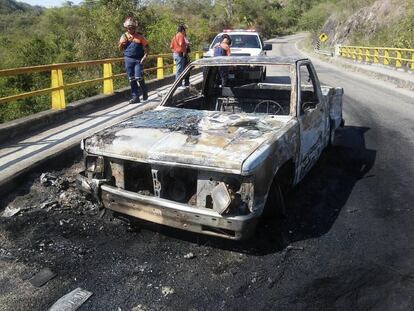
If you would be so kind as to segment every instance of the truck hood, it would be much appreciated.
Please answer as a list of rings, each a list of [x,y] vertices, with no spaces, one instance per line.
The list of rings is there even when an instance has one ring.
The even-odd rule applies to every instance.
[[[258,114],[231,113],[212,111],[204,111],[165,107],[159,107],[153,110],[145,112],[87,138],[83,142],[84,150],[93,154],[107,156],[141,162],[182,164],[191,166],[217,168],[234,172],[240,172],[244,161],[260,146],[264,143],[278,139],[294,122],[292,116],[277,116]]]

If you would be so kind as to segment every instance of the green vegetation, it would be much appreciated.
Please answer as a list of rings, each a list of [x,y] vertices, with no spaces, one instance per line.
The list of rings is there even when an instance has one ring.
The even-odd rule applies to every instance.
[[[397,1],[398,5],[395,7],[405,12],[404,17],[391,25],[387,24],[382,25],[372,35],[368,36],[362,31],[356,31],[351,36],[351,41],[356,45],[379,46],[385,46],[401,48],[407,48],[414,49],[414,0],[404,1]]]
[[[359,8],[373,4],[374,0],[198,0],[84,0],[81,5],[74,5],[68,0],[63,7],[46,9],[41,7],[35,7],[11,0],[0,0],[0,69],[46,64],[98,59],[122,56],[117,47],[117,41],[123,31],[122,24],[126,16],[134,16],[139,22],[140,31],[146,36],[150,43],[152,53],[169,53],[170,40],[175,31],[177,24],[184,23],[188,26],[188,34],[193,50],[201,49],[204,43],[208,43],[216,33],[225,28],[256,28],[267,38],[300,30],[306,30],[318,33],[328,17],[334,14],[344,20]],[[374,43],[408,47],[413,47],[413,29],[414,11],[413,6],[406,5],[406,18],[393,28],[382,29],[368,40]],[[0,78],[0,97],[50,87],[50,73],[39,73]],[[50,108],[50,97],[45,95],[0,105],[0,123]],[[100,65],[79,70],[64,70],[64,82],[73,82],[100,77],[103,73]],[[96,84],[67,90],[67,102],[97,94],[101,91],[101,84]],[[126,79],[117,79],[116,87],[126,86]],[[357,33],[353,37],[355,42],[367,39]],[[120,64],[114,68],[115,73],[124,72]],[[155,62],[151,61],[146,64],[147,68],[155,66]],[[406,3],[414,0],[392,0]]]
[[[0,69],[115,57],[122,56],[117,47],[117,42],[123,31],[122,24],[126,16],[134,16],[139,21],[140,31],[144,33],[150,43],[152,53],[169,53],[170,39],[174,34],[178,23],[188,24],[188,34],[194,50],[199,49],[217,33],[226,27],[257,27],[267,37],[273,36],[296,24],[295,18],[283,17],[282,8],[276,1],[259,0],[255,2],[244,0],[231,1],[219,0],[213,3],[209,0],[175,0],[171,1],[155,0],[145,1],[145,5],[139,1],[127,0],[85,0],[80,6],[73,6],[69,0],[63,7],[47,9],[34,7],[11,0],[0,0],[0,40],[5,43],[0,46]],[[0,97],[50,87],[50,78],[48,73],[39,73],[0,78]],[[50,97],[45,95],[0,105],[0,123],[40,111],[50,109]],[[102,75],[100,66],[79,70],[64,70],[64,79],[66,83],[96,78]],[[97,94],[101,91],[101,84],[96,84],[72,89],[66,91],[67,102]],[[116,87],[126,86],[126,79],[117,79]],[[147,61],[146,67],[156,67],[155,61]],[[115,73],[123,72],[121,65],[114,68]]]
[[[322,27],[328,18],[332,15],[336,15],[340,22],[344,22],[347,18],[361,8],[369,6],[373,4],[377,0],[321,0],[319,1],[315,0],[310,8],[303,13],[299,22],[299,28],[308,30],[316,34],[319,33]]]

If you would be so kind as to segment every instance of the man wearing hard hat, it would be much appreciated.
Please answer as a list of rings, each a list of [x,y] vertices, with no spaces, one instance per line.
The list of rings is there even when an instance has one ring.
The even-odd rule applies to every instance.
[[[138,86],[138,82],[142,90],[142,96],[144,101],[148,99],[148,93],[144,78],[143,63],[148,54],[149,48],[148,43],[144,36],[136,31],[138,24],[132,17],[128,17],[123,24],[126,29],[126,31],[121,37],[118,45],[120,49],[124,51],[124,59],[126,72],[128,76],[131,87],[132,99],[128,102],[131,104],[140,103],[140,91]]]

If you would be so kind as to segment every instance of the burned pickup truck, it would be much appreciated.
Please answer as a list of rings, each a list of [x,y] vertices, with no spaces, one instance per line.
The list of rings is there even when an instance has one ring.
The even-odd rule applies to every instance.
[[[333,141],[336,129],[342,124],[342,99],[343,89],[321,86],[311,61],[307,59],[271,57],[219,57],[194,61],[164,97],[158,107],[140,114],[83,140],[81,146],[85,154],[85,170],[79,178],[84,189],[93,193],[102,203],[105,208],[152,222],[196,232],[233,239],[242,239],[251,236],[259,218],[265,210],[275,211],[283,207],[283,193],[290,186],[297,184],[312,167],[325,147]],[[236,70],[248,66],[266,70],[267,76],[260,79],[242,74],[243,70]],[[186,74],[191,74],[193,84],[188,87],[180,86]]]

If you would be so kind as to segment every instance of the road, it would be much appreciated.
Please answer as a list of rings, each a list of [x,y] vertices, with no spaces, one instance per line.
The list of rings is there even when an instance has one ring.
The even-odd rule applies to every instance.
[[[310,173],[288,197],[289,211],[285,219],[262,223],[254,239],[243,243],[211,238],[158,226],[134,227],[106,215],[101,219],[95,205],[75,190],[73,179],[81,167],[79,162],[54,172],[54,176],[40,184],[38,173],[24,187],[4,198],[2,204],[23,208],[20,214],[8,219],[0,218],[0,310],[46,310],[60,297],[79,286],[94,294],[80,310],[272,310],[410,310],[414,304],[414,193],[412,189],[414,182],[414,92],[397,89],[385,83],[314,60],[321,83],[345,88],[344,115],[347,125],[338,132],[335,146],[325,153]],[[300,53],[295,48],[298,35],[273,40],[274,54],[289,55]],[[58,274],[41,288],[34,288],[28,281],[32,274],[46,266]],[[39,202],[51,200],[48,206],[39,209]],[[54,197],[60,203],[54,205]]]

